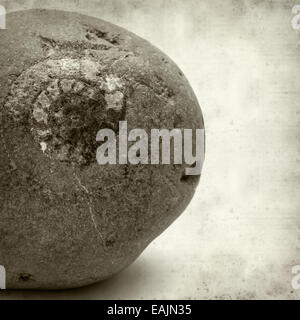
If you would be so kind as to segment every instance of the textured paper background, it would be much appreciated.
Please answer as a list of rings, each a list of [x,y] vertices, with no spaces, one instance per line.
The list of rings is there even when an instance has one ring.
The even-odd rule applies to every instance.
[[[203,110],[207,132],[207,153],[201,183],[192,202],[184,214],[161,236],[153,242],[135,264],[114,278],[87,288],[58,292],[1,292],[0,299],[48,299],[82,299],[179,299],[238,298],[243,299],[300,298],[300,290],[296,291],[291,287],[292,266],[300,263],[299,247],[300,217],[299,211],[300,171],[299,126],[300,116],[299,97],[300,89],[299,32],[291,28],[292,8],[298,1],[218,0],[153,0],[149,1],[129,0],[9,0],[0,2],[8,12],[33,8],[49,8],[73,11],[95,16],[122,26],[145,38],[168,54],[182,69],[195,91]]]

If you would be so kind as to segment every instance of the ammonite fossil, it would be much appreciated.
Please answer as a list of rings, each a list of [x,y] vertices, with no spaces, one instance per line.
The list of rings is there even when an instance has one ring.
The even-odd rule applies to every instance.
[[[11,113],[16,122],[28,122],[31,127],[31,132],[35,141],[40,144],[42,152],[51,158],[70,163],[85,164],[95,161],[96,134],[98,130],[105,127],[117,130],[119,120],[124,119],[126,88],[125,82],[119,77],[101,71],[101,64],[91,57],[83,56],[77,59],[65,58],[56,59],[50,58],[36,64],[21,74],[13,84],[4,107]]]
[[[185,176],[185,164],[157,165],[99,165],[96,160],[96,151],[99,144],[94,137],[101,128],[110,128],[117,133],[119,121],[127,120],[128,128],[141,128],[147,130],[154,128],[204,128],[202,114],[196,98],[187,80],[177,66],[165,55],[146,41],[123,29],[104,21],[73,13],[48,10],[30,10],[7,15],[7,29],[0,32],[0,121],[0,264],[5,267],[7,275],[7,288],[44,289],[58,289],[82,286],[108,278],[133,262],[153,239],[169,226],[183,211],[191,200],[200,176]]]

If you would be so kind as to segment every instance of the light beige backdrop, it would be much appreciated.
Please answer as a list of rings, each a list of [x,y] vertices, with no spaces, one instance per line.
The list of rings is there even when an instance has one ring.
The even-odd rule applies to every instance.
[[[163,235],[156,239],[133,265],[112,279],[87,288],[58,292],[0,292],[0,299],[48,299],[200,299],[239,299],[300,298],[300,290],[293,290],[291,267],[300,263],[300,211],[300,167],[299,129],[300,113],[299,101],[300,87],[300,30],[296,31],[291,27],[292,9],[298,0],[259,1],[255,0],[143,0],[0,0],[0,4],[5,6],[8,12],[33,8],[50,8],[79,12],[101,18],[126,28],[153,43],[170,56],[182,69],[194,89],[203,110],[207,132],[207,153],[201,183],[192,202],[186,211]]]

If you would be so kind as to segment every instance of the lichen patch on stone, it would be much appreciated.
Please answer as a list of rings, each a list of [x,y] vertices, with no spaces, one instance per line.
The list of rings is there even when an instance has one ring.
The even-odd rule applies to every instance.
[[[40,142],[41,149],[44,154],[47,148],[47,143],[43,142]]]
[[[117,111],[121,111],[123,106],[123,102],[124,96],[122,92],[118,91],[115,91],[117,92],[106,94],[105,95],[105,99],[107,103],[107,109],[112,109]]]
[[[112,92],[118,89],[122,88],[122,82],[120,78],[114,75],[110,74],[105,77],[107,91]]]
[[[48,97],[45,92],[42,92],[38,97],[36,101],[36,103],[44,109],[48,109],[50,107],[51,103]]]
[[[36,105],[35,105],[33,109],[33,115],[34,119],[38,122],[44,122],[46,125],[48,122],[48,115],[44,110],[44,109]]]
[[[97,81],[97,76],[100,68],[99,64],[89,59],[82,59],[80,64],[81,68],[81,74],[87,79],[93,81]]]
[[[79,61],[75,59],[66,58],[66,59],[57,60],[59,61],[59,66],[61,69],[62,73],[65,73],[69,75],[77,75],[80,70],[80,61]]]

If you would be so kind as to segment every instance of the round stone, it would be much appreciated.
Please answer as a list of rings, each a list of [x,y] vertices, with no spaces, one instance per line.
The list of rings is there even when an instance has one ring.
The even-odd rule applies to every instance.
[[[79,14],[48,10],[30,10],[7,15],[7,29],[0,33],[0,253],[0,264],[6,268],[6,287],[14,289],[61,289],[81,286],[105,279],[117,273],[132,263],[155,237],[162,233],[183,211],[191,200],[200,176],[185,175],[186,164],[155,165],[147,164],[131,164],[99,165],[95,156],[100,143],[96,139],[97,132],[108,127],[118,134],[120,121],[127,121],[128,131],[139,127],[149,133],[151,129],[204,129],[200,107],[190,85],[178,67],[164,54],[148,42],[121,28],[104,21]]]

